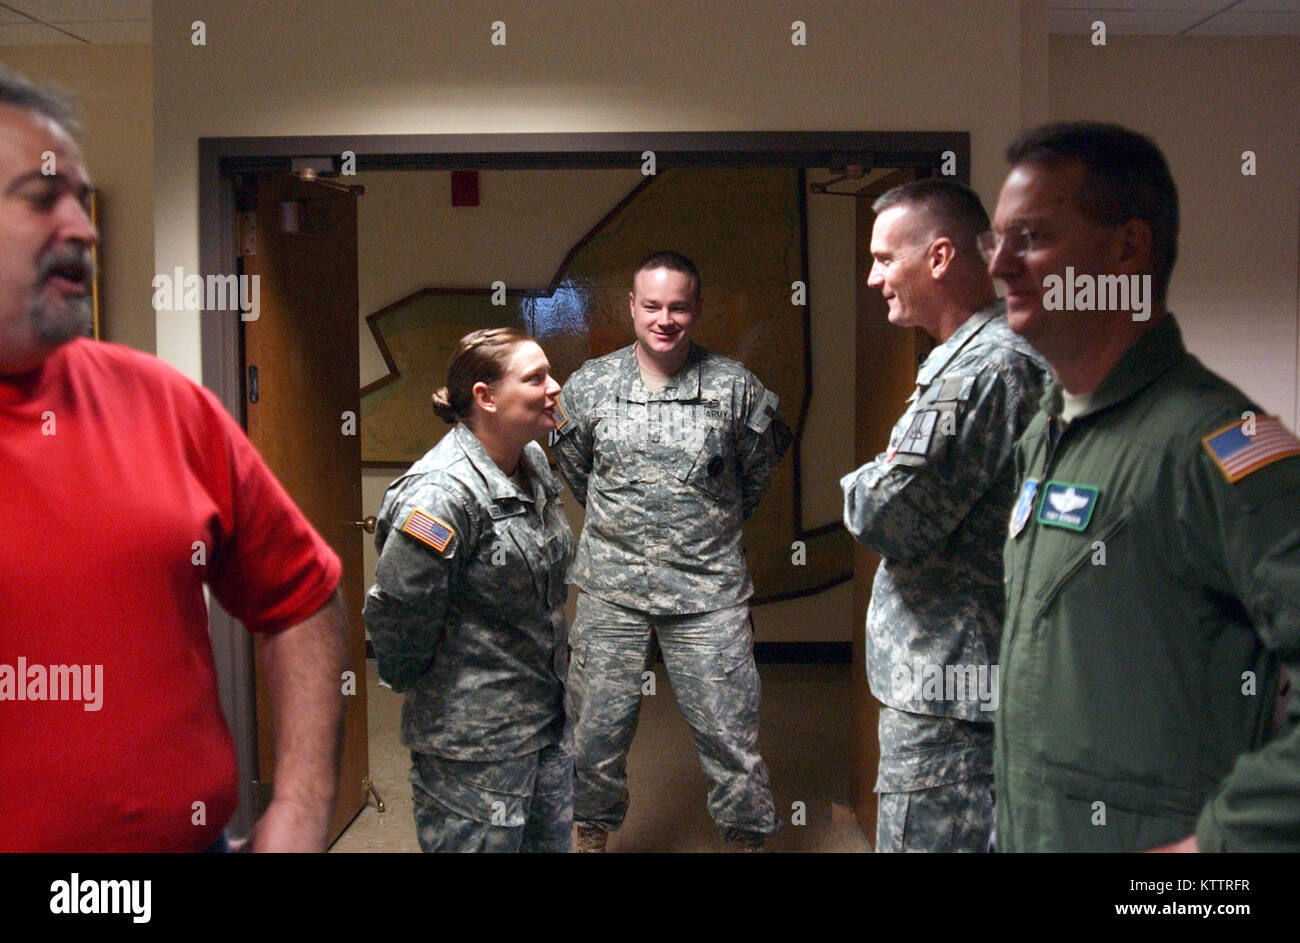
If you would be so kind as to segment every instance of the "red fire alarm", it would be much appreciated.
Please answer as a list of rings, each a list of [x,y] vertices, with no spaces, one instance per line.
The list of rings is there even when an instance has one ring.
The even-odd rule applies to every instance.
[[[451,182],[452,206],[479,206],[479,176],[478,171],[451,171]]]

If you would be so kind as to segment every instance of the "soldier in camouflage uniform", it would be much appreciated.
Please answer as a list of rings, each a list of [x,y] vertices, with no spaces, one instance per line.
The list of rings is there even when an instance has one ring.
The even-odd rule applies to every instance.
[[[416,825],[423,851],[570,851],[572,825],[572,754],[565,723],[564,686],[568,662],[565,573],[573,555],[573,538],[561,506],[558,483],[534,437],[553,429],[558,390],[541,348],[513,328],[467,334],[453,360],[448,385],[434,397],[435,411],[456,426],[387,491],[378,519],[376,584],[369,591],[363,613],[375,648],[381,680],[406,695],[402,720],[403,743],[411,749]]]
[[[997,697],[996,661],[1003,613],[1001,548],[1014,495],[1012,449],[1035,411],[1046,380],[1046,363],[1010,331],[976,243],[989,220],[975,193],[953,180],[937,178],[899,186],[877,199],[869,285],[880,288],[888,302],[890,323],[923,328],[940,342],[923,363],[909,407],[893,429],[887,452],[843,479],[846,526],[859,541],[883,556],[874,584],[867,622],[867,672],[880,707],[877,851],[983,851],[989,848],[993,828],[992,733]]]
[[[740,364],[690,344],[700,305],[700,277],[691,261],[675,253],[656,253],[638,267],[630,300],[637,343],[586,363],[569,380],[562,391],[554,451],[560,469],[587,515],[571,578],[582,590],[573,631],[572,706],[575,717],[575,808],[580,850],[603,850],[606,834],[622,825],[628,806],[625,763],[635,729],[654,636],[710,783],[708,807],[725,840],[756,850],[778,826],[758,741],[759,684],[747,601],[753,590],[741,543],[742,521],[755,509],[792,437],[777,413],[778,399]]]

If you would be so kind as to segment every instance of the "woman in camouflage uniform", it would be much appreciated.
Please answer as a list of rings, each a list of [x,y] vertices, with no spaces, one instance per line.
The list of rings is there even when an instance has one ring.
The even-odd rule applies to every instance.
[[[563,703],[568,656],[564,576],[575,546],[559,498],[560,488],[536,439],[554,428],[558,387],[542,348],[513,327],[476,331],[462,338],[450,364],[447,385],[433,396],[434,410],[454,428],[387,491],[375,530],[379,561],[364,611],[383,682],[406,694],[402,720],[403,742],[412,750],[416,826],[423,851],[569,851],[572,819],[572,758]]]

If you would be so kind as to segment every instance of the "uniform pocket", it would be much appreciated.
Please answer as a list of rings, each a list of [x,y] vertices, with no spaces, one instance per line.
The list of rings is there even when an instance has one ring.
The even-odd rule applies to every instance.
[[[483,824],[505,827],[519,827],[525,824],[528,801],[533,789],[537,767],[536,754],[505,760],[485,762],[457,761],[429,754],[414,753],[410,779],[414,787],[422,791],[443,807],[461,817]]]
[[[1084,850],[1107,851],[1143,851],[1184,838],[1193,832],[1204,798],[1190,789],[1151,783],[1113,779],[1049,764],[1043,776],[1046,783],[1060,789],[1065,798],[1060,823],[1072,846]]]
[[[1040,620],[1044,616],[1060,591],[1087,565],[1097,551],[1097,543],[1104,545],[1118,534],[1128,523],[1135,511],[1132,501],[1126,497],[1118,508],[1106,518],[1087,531],[1074,535],[1079,542],[1079,548],[1066,559],[1055,578],[1037,593],[1038,604],[1037,615]],[[1039,522],[1036,526],[1043,528],[1051,526]]]
[[[724,498],[733,488],[735,477],[731,453],[725,446],[723,437],[714,429],[709,429],[701,444],[688,450],[674,466],[673,471],[676,477],[716,500]]]

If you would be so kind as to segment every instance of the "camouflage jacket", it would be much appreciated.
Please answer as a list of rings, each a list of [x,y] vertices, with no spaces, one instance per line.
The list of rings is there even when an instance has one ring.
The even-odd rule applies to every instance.
[[[388,488],[378,519],[376,582],[367,595],[363,614],[373,642],[381,679],[395,690],[407,692],[402,718],[403,742],[413,750],[457,760],[495,760],[523,755],[559,741],[563,728],[563,688],[567,670],[567,629],[563,608],[567,593],[564,576],[573,554],[573,538],[561,506],[559,484],[550,471],[542,447],[530,442],[524,452],[527,494],[506,477],[467,427],[459,423],[428,453]]]
[[[892,430],[888,451],[840,480],[845,494],[845,525],[858,541],[882,555],[867,616],[867,672],[873,695],[891,707],[909,712],[991,722],[997,703],[996,663],[1004,611],[1002,549],[1014,495],[1013,447],[1037,410],[1047,378],[1047,365],[1029,345],[1009,330],[1001,301],[969,318],[924,360],[909,407]]]
[[[742,520],[756,508],[793,436],[777,415],[778,398],[738,363],[693,345],[685,365],[662,391],[650,392],[641,380],[633,345],[585,363],[562,389],[554,453],[560,470],[587,514],[570,580],[586,591],[610,603],[654,614],[682,614],[718,610],[746,600],[753,591],[741,544]]]

